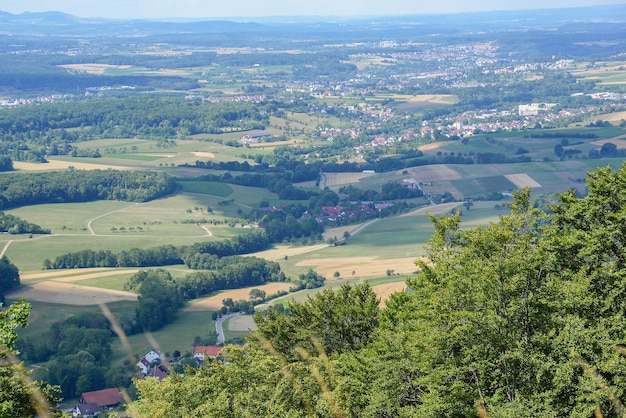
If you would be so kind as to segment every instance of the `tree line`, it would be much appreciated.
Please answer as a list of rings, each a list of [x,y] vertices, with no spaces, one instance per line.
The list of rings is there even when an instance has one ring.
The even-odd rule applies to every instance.
[[[135,248],[115,253],[109,250],[93,250],[87,249],[58,256],[53,260],[44,260],[44,268],[49,269],[102,267],[144,267],[180,264],[197,265],[197,258],[204,254],[220,257],[245,254],[267,249],[270,242],[266,233],[261,230],[256,230],[246,234],[237,236],[226,240],[213,242],[197,243],[187,246],[180,246],[166,245],[145,249]]]
[[[79,170],[71,169],[67,171],[56,171],[44,173],[29,172],[25,173],[6,173],[0,177],[0,209],[5,209],[36,204],[82,202],[107,199],[113,199],[140,202],[146,201],[170,194],[176,190],[176,181],[164,173],[143,171],[89,170]]]

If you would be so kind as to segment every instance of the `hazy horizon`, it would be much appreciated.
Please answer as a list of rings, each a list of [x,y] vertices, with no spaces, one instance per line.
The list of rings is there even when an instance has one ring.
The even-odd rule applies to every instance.
[[[532,0],[503,2],[499,0],[478,0],[471,2],[456,0],[444,0],[427,4],[408,3],[404,0],[370,1],[347,0],[342,2],[323,0],[312,2],[300,0],[277,0],[262,3],[250,0],[238,0],[231,2],[202,2],[198,0],[181,0],[174,2],[167,0],[110,0],[106,2],[91,0],[54,0],[50,1],[26,0],[4,4],[7,0],[0,0],[0,10],[12,13],[58,11],[84,18],[125,18],[129,19],[202,18],[213,18],[311,16],[329,16],[346,17],[355,16],[404,15],[458,13],[497,11],[507,11],[541,9],[553,9],[624,4],[625,0]]]

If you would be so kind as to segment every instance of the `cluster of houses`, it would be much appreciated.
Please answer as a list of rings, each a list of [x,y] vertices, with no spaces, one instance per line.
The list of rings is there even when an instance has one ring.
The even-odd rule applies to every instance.
[[[382,210],[394,205],[390,203],[384,203],[362,202],[360,205],[352,209],[347,209],[341,205],[335,206],[323,206],[319,216],[315,218],[319,222],[323,222],[328,221],[335,222],[357,217],[357,216],[372,217]]]
[[[111,410],[120,406],[124,401],[121,391],[117,388],[110,388],[101,390],[83,393],[80,397],[78,403],[72,408],[71,413],[72,417],[94,417],[107,410]],[[140,374],[144,378],[153,377],[162,380],[169,375],[169,367],[163,362],[165,359],[163,354],[156,350],[149,350],[136,364]],[[216,358],[218,354],[223,350],[224,346],[196,346],[193,355],[194,359],[200,364],[204,362],[207,358]]]

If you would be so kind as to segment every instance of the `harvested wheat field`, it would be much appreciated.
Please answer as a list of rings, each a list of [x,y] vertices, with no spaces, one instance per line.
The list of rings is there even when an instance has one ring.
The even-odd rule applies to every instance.
[[[215,154],[214,154],[210,152],[193,152],[194,155],[199,157],[214,158],[215,158]]]
[[[400,215],[400,217],[412,216],[417,215],[425,215],[430,214],[435,215],[448,214],[452,212],[456,208],[462,205],[462,202],[450,202],[448,203],[440,204],[423,207],[414,211],[404,214]]]
[[[256,288],[265,291],[268,295],[282,290],[287,292],[292,285],[291,283],[276,282],[258,286],[254,286],[240,289],[229,290],[221,292],[216,295],[203,299],[198,300],[194,302],[185,309],[187,311],[216,311],[222,308],[222,299],[231,298],[234,300],[249,300],[249,293],[251,289]]]
[[[523,188],[527,187],[532,188],[539,188],[543,186],[535,180],[525,173],[519,174],[508,174],[504,176],[519,188]]]
[[[258,329],[254,321],[253,316],[249,315],[239,315],[229,319],[227,323],[227,328],[231,331],[241,331],[246,332],[250,330],[256,330]]]
[[[410,103],[423,102],[441,104],[453,104],[458,102],[457,96],[448,94],[422,94],[420,95],[416,95],[407,101]]]
[[[395,274],[406,275],[412,274],[416,269],[414,257],[407,258],[381,259],[375,256],[362,257],[330,258],[305,260],[298,262],[296,266],[310,267],[314,267],[316,272],[331,281],[335,272],[340,272],[340,278],[349,278],[354,276],[363,278],[366,277],[378,277],[385,276],[388,270],[394,270]]]
[[[626,111],[623,111],[619,112],[615,112],[607,114],[599,115],[599,118],[602,120],[608,121],[612,123],[619,123],[623,120],[626,120]]]
[[[12,299],[24,298],[28,300],[71,305],[93,305],[121,301],[137,301],[137,295],[129,292],[85,286],[55,281],[46,281],[27,286],[23,286],[9,295]]]
[[[116,65],[104,64],[88,63],[83,64],[70,64],[60,65],[60,67],[77,71],[81,71],[86,73],[100,75],[104,74],[107,69],[128,69],[132,67],[129,65]]]
[[[626,148],[626,136],[622,135],[614,138],[602,140],[594,141],[591,143],[600,147],[606,143],[611,143],[615,145],[618,149],[622,149]]]
[[[112,270],[108,268],[84,268],[86,269],[58,270],[51,270],[43,272],[20,274],[20,279],[22,283],[29,280],[36,280],[48,278],[64,277],[68,275],[75,275],[77,272],[90,274],[96,272],[111,272]]]
[[[380,299],[379,307],[384,307],[389,296],[394,293],[404,291],[406,287],[406,283],[404,281],[400,282],[382,284],[373,286],[372,289]]]
[[[18,161],[13,163],[15,169],[22,171],[44,171],[68,169],[69,167],[73,167],[77,169],[88,170],[92,170],[99,169],[103,170],[107,169],[124,170],[129,170],[129,167],[118,166],[103,164],[98,164],[84,163],[72,161],[67,161],[49,160],[49,163],[34,163]]]

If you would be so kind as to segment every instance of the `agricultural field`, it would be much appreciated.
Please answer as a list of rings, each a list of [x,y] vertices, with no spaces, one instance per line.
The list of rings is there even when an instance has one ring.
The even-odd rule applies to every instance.
[[[621,85],[626,84],[626,65],[623,63],[602,63],[598,68],[586,69],[585,70],[572,72],[573,76],[596,81],[600,86],[605,85]]]
[[[252,289],[259,289],[265,291],[267,295],[281,291],[288,291],[292,284],[290,283],[275,282],[267,284],[238,289],[227,290],[221,291],[214,295],[208,297],[195,300],[190,305],[185,308],[186,311],[219,311],[223,305],[222,300],[227,298],[231,298],[234,300],[248,300],[250,291]]]
[[[498,215],[505,213],[494,208],[496,202],[476,202],[469,212],[458,202],[422,208],[411,213],[370,222],[358,233],[348,238],[345,245],[331,247],[327,246],[318,250],[289,255],[287,260],[281,261],[281,265],[286,273],[293,276],[304,273],[310,269],[313,269],[327,278],[331,282],[337,279],[334,272],[339,272],[339,279],[371,279],[387,276],[387,270],[394,270],[394,274],[407,275],[412,274],[416,269],[414,261],[423,254],[423,244],[432,234],[433,228],[428,215],[448,214],[460,207],[463,211],[463,225],[468,226],[486,223],[497,220]],[[334,232],[344,231],[341,229]]]
[[[250,232],[251,228],[230,222],[238,215],[238,211],[250,204],[258,203],[265,195],[256,193],[249,188],[238,186],[236,191],[244,203],[233,202],[223,206],[224,197],[195,193],[183,193],[140,204],[112,201],[102,201],[82,203],[36,205],[14,209],[6,212],[50,229],[52,234],[29,237],[20,235],[10,237],[12,242],[5,244],[5,254],[24,272],[42,269],[44,259],[52,260],[59,255],[84,249],[121,251],[136,248],[149,248],[164,244],[186,245],[201,241],[219,240]],[[208,212],[209,206],[213,212]]]
[[[128,226],[144,219],[158,219],[171,224],[182,217],[202,215],[198,213],[189,214],[185,209],[202,199],[217,199],[213,196],[198,194],[183,194],[141,205],[110,201],[73,205],[62,205],[52,210],[45,206],[16,209],[20,216],[53,213],[48,224],[57,232],[65,223],[79,229],[91,220],[95,235],[83,230],[80,235],[55,236],[14,241],[7,250],[9,256],[23,272],[22,276],[23,288],[8,296],[11,300],[23,296],[33,303],[31,326],[22,335],[35,335],[54,322],[80,312],[98,312],[102,303],[119,315],[133,315],[136,296],[123,290],[123,283],[138,270],[133,268],[42,271],[40,265],[19,256],[28,253],[34,260],[81,248],[120,250],[129,247],[153,246],[162,243],[182,244],[190,238],[177,239],[168,229],[142,243],[141,233],[127,234],[97,234],[115,224],[125,221]],[[381,299],[381,307],[392,292],[404,290],[404,282],[415,270],[415,259],[423,255],[423,243],[432,233],[432,226],[426,213],[443,214],[453,211],[461,203],[452,203],[420,209],[398,217],[387,218],[353,229],[346,246],[330,247],[326,244],[303,246],[281,245],[256,255],[279,261],[287,275],[293,276],[312,268],[327,277],[327,287],[336,288],[344,283],[370,282]],[[221,308],[223,298],[247,299],[251,288],[224,291],[192,302],[180,312],[178,321],[154,333],[129,336],[125,347],[120,339],[113,340],[114,364],[120,364],[131,355],[144,353],[155,347],[167,353],[176,350],[183,352],[191,351],[194,337],[208,335],[215,327],[210,313]],[[494,220],[501,212],[493,209],[493,202],[476,202],[472,209],[463,213],[463,224],[469,226]],[[224,329],[226,338],[242,337],[254,326],[250,317],[243,316],[225,322]],[[303,300],[319,291],[315,289],[290,294],[270,303],[286,303],[290,300]],[[290,283],[271,283],[256,287],[271,293],[290,288]],[[175,278],[189,271],[182,265],[167,268]],[[243,190],[234,190],[233,195],[239,197]],[[67,219],[63,217],[64,211],[71,213]],[[71,223],[67,220],[71,217],[77,218]]]

